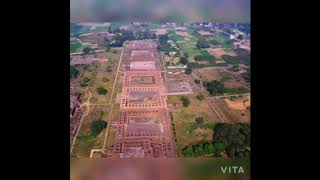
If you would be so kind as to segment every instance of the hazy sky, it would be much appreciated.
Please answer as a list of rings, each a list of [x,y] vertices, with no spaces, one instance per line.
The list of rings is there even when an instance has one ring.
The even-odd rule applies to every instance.
[[[84,21],[139,21],[187,21],[191,22],[198,21],[250,21],[250,0],[70,0],[71,12],[70,19],[75,22]]]

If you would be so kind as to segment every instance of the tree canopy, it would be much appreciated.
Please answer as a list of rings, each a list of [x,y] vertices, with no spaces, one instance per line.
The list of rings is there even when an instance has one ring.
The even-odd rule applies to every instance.
[[[187,66],[186,70],[185,71],[186,74],[191,74],[192,72],[192,65],[188,63]]]
[[[70,65],[70,78],[77,78],[77,77],[79,74],[79,72],[74,66]]]
[[[103,88],[105,87],[100,86],[96,88],[96,91],[99,95],[103,95],[107,94],[107,89]]]
[[[196,44],[197,47],[200,48],[209,48],[210,46],[210,44],[209,43],[202,39],[200,40],[198,40]]]
[[[212,81],[208,82],[206,86],[207,88],[207,89],[211,95],[219,95],[224,93],[224,84],[223,82],[214,80],[215,81]]]
[[[92,122],[90,127],[91,133],[92,135],[97,136],[105,127],[106,129],[107,123],[107,122],[103,120],[96,120]]]
[[[89,47],[86,47],[84,49],[83,47],[83,52],[84,54],[88,54],[93,50]]]
[[[84,87],[88,85],[88,83],[90,80],[90,78],[86,77],[84,77],[80,79],[80,86]]]
[[[249,124],[241,123],[232,124],[218,123],[214,128],[214,137],[213,141],[215,144],[219,144],[219,150],[225,148],[228,157],[232,158],[243,157],[248,155],[249,154],[250,146],[250,126]]]
[[[187,96],[183,96],[179,99],[181,100],[184,107],[188,107],[190,103],[190,101],[188,97]]]
[[[180,56],[180,63],[186,65],[188,63],[188,59],[187,58],[182,56],[181,58]]]

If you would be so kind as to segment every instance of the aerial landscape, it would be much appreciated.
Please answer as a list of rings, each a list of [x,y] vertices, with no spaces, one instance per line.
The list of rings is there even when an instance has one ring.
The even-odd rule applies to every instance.
[[[219,157],[223,158],[246,157],[250,151],[250,23],[218,23],[210,22],[188,23],[154,23],[134,22],[128,23],[118,22],[90,23],[70,23],[70,148],[71,158],[90,158],[111,157],[128,158],[143,157],[148,158]],[[228,131],[233,131],[239,139],[231,139],[224,134]]]
[[[251,91],[250,76],[251,52],[250,23],[247,19],[247,5],[239,3],[246,8],[234,12],[231,19],[221,10],[225,7],[215,7],[215,17],[209,21],[198,20],[204,13],[207,17],[210,10],[194,12],[187,20],[168,20],[162,12],[156,15],[165,18],[160,21],[133,20],[127,21],[118,21],[106,18],[104,13],[95,12],[110,12],[110,16],[118,16],[119,11],[113,11],[101,1],[93,1],[95,11],[87,11],[83,0],[73,7],[75,1],[71,1],[70,42],[70,148],[71,168],[75,166],[73,162],[85,159],[110,160],[94,169],[108,170],[113,174],[118,172],[122,179],[127,179],[123,171],[126,161],[113,161],[117,160],[129,160],[129,164],[133,162],[138,163],[128,166],[133,167],[140,163],[135,160],[168,160],[159,165],[163,171],[175,171],[176,166],[170,160],[175,160],[186,167],[185,172],[195,179],[209,179],[216,175],[226,175],[244,174],[240,179],[250,179],[250,157]],[[162,179],[182,179],[169,173],[169,176]],[[144,170],[150,173],[149,167],[144,163]],[[232,6],[230,1],[225,1],[227,6]],[[183,8],[191,8],[189,3]],[[180,0],[173,3],[179,6]],[[193,160],[200,160],[200,165]],[[181,17],[174,14],[172,18]],[[201,164],[210,168],[202,168]],[[153,12],[149,10],[143,14]]]

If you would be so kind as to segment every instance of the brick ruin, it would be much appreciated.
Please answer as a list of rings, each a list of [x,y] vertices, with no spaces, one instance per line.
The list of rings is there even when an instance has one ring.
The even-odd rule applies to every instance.
[[[70,136],[71,140],[73,139],[80,124],[80,120],[82,115],[82,111],[80,109],[80,93],[74,89],[71,88],[70,91]]]
[[[122,90],[117,96],[117,103],[120,103],[120,113],[119,117],[113,120],[111,128],[116,129],[116,135],[113,146],[107,149],[107,156],[117,158],[171,158],[176,156],[175,147],[173,141],[166,101],[167,98],[165,88],[161,74],[160,65],[160,56],[157,50],[157,44],[152,41],[131,41],[124,44],[123,64],[124,74]]]

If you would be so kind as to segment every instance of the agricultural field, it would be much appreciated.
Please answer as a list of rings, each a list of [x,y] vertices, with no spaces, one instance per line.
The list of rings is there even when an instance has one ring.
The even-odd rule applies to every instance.
[[[208,141],[212,140],[213,131],[212,129],[214,124],[218,122],[218,118],[212,110],[206,101],[203,100],[201,101],[196,98],[196,95],[189,95],[188,97],[190,101],[189,107],[183,107],[179,110],[175,112],[172,112],[173,123],[176,135],[175,134],[176,140],[176,146],[178,154],[182,155],[182,149],[186,146],[192,143],[202,141]],[[181,104],[180,96],[168,96],[168,104]],[[204,121],[203,123],[199,124],[194,120],[198,117],[203,117]]]

